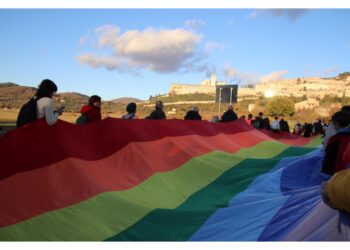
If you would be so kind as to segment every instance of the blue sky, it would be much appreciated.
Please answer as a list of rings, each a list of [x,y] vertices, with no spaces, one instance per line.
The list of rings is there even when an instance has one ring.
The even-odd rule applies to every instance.
[[[174,9],[0,9],[0,30],[1,34],[0,53],[0,82],[14,82],[22,85],[35,86],[44,78],[50,78],[56,82],[60,92],[74,91],[89,95],[96,94],[107,100],[126,96],[147,99],[151,95],[166,93],[172,83],[198,83],[207,78],[210,73],[217,73],[218,79],[241,84],[256,83],[266,80],[315,76],[330,77],[346,71],[350,71],[350,9]]]

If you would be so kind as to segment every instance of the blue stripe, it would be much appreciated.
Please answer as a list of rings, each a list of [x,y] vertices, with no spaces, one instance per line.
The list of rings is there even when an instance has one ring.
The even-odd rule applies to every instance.
[[[245,191],[232,198],[227,208],[217,210],[196,233],[192,236],[190,240],[195,241],[256,241],[267,224],[275,214],[283,205],[288,199],[288,197],[283,197],[280,191],[280,183],[282,170],[277,170],[258,177]]]
[[[323,154],[321,150],[317,150],[309,154],[286,164],[281,177],[281,191],[283,195],[289,197],[288,201],[283,206],[277,214],[272,219],[258,239],[262,241],[267,241],[282,240],[287,238],[289,234],[291,234],[307,217],[311,215],[316,206],[320,203],[321,199],[320,186],[322,182],[328,180],[329,176],[320,173],[319,170],[322,164]]]

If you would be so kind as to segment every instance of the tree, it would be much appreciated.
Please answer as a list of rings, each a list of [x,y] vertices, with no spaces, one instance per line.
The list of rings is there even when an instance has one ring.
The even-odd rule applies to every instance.
[[[345,72],[340,74],[339,73],[338,77],[340,80],[344,80],[347,79],[348,76],[350,76],[350,72]]]
[[[292,99],[287,97],[274,97],[268,102],[265,108],[265,112],[267,115],[274,116],[282,116],[286,115],[293,116],[294,112],[295,112],[294,103]]]

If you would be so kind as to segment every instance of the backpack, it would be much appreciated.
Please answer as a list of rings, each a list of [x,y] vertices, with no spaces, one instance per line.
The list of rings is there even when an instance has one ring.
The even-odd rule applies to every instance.
[[[27,103],[22,106],[18,115],[16,123],[17,127],[17,128],[21,127],[26,124],[30,123],[36,120],[37,120],[37,99],[33,97]]]
[[[88,123],[88,118],[86,113],[84,114],[80,114],[82,115],[78,117],[76,121],[76,124],[81,125],[79,124],[84,124]]]

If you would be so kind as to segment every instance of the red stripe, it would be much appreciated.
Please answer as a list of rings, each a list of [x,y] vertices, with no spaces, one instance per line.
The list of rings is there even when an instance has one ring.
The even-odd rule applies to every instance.
[[[169,171],[180,166],[193,157],[208,153],[214,150],[220,150],[231,153],[235,152],[244,147],[251,147],[270,138],[255,129],[251,132],[238,133],[229,135],[221,134],[211,137],[206,137],[195,135],[176,137],[168,137],[160,140],[148,142],[133,142],[119,151],[106,158],[96,161],[88,161],[75,158],[70,158],[36,170],[20,173],[0,181],[0,227],[10,225],[43,213],[77,203],[103,192],[127,189],[137,185],[157,172]],[[303,137],[293,141],[298,144],[307,142]]]
[[[104,158],[116,152],[132,141],[150,141],[159,139],[168,136],[179,136],[197,134],[204,136],[211,136],[221,133],[233,134],[239,132],[252,130],[252,128],[240,122],[228,124],[213,124],[208,122],[173,120],[162,121],[140,120],[125,120],[108,118],[102,121],[80,126],[60,121],[52,127],[46,125],[45,121],[41,120],[34,123],[30,126],[18,129],[3,138],[0,138],[0,152],[1,166],[7,166],[0,169],[0,180],[19,172],[36,169],[70,157],[74,157],[87,160],[96,160]]]
[[[0,159],[1,166],[5,166],[0,169],[0,180],[20,172],[36,169],[62,160],[71,157],[87,160],[95,160],[102,159],[118,151],[130,142],[140,141],[148,141],[157,140],[164,137],[180,136],[197,134],[203,136],[213,136],[220,133],[229,134],[254,130],[251,126],[247,125],[242,119],[231,123],[218,123],[216,124],[204,121],[194,121],[172,120],[162,121],[140,120],[125,120],[108,118],[102,121],[81,126],[77,126],[66,122],[60,121],[54,126],[47,126],[44,120],[40,120],[29,126],[18,129],[0,139]],[[290,134],[287,139],[293,141],[297,138]]]

